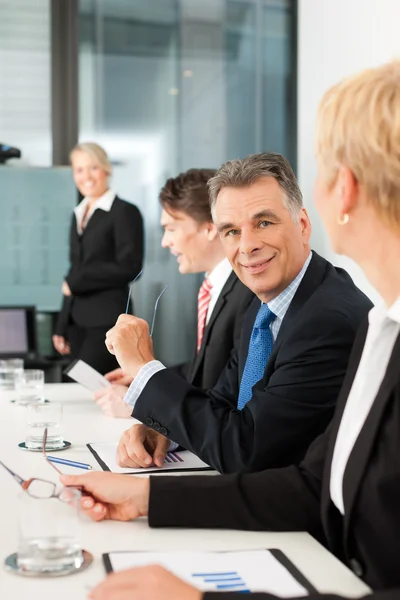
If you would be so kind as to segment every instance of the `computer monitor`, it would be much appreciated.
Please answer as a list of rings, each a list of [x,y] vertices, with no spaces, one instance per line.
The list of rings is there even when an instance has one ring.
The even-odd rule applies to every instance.
[[[37,351],[36,320],[36,312],[34,306],[0,306],[0,357],[26,357],[36,355]]]

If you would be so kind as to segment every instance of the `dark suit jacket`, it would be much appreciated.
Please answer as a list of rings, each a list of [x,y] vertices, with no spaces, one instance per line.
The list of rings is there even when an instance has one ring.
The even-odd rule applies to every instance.
[[[400,392],[400,335],[396,341],[386,373],[370,412],[351,452],[343,478],[344,517],[340,513],[330,499],[330,480],[333,451],[342,415],[360,360],[367,329],[364,323],[357,337],[349,363],[349,367],[340,393],[335,414],[329,429],[314,442],[301,465],[242,476],[214,477],[151,478],[150,521],[151,526],[219,527],[250,530],[307,531],[314,536],[378,593],[367,597],[376,600],[398,600],[400,596]],[[206,593],[207,600],[220,597]],[[265,599],[267,595],[254,594],[255,598]],[[236,598],[235,594],[226,594],[227,600]]]
[[[310,444],[327,426],[332,417],[337,397],[346,371],[348,359],[358,326],[372,304],[354,284],[346,272],[336,268],[315,253],[284,318],[262,379],[253,388],[252,398],[241,411],[236,409],[240,379],[246,360],[250,336],[260,303],[257,298],[251,306],[245,320],[240,348],[235,352],[215,388],[207,393],[197,389],[167,370],[160,371],[151,378],[138,400],[131,415],[198,455],[207,463],[221,472],[245,472],[300,463]]]
[[[194,386],[205,389],[210,389],[214,387],[229,360],[232,350],[240,341],[244,316],[248,308],[255,296],[247,287],[243,285],[234,272],[232,272],[224,285],[212,312],[210,320],[204,331],[200,352],[195,352],[192,360],[185,364],[178,367],[173,367],[172,371],[179,374]]]
[[[78,234],[75,213],[72,218],[70,233],[70,268],[66,280],[72,292],[72,297],[65,297],[56,330],[59,335],[65,335],[70,320],[83,327],[110,326],[114,324],[118,316],[125,311],[129,284],[142,268],[143,256],[143,223],[141,215],[137,207],[116,197],[109,212],[98,209],[94,212],[81,236]]]

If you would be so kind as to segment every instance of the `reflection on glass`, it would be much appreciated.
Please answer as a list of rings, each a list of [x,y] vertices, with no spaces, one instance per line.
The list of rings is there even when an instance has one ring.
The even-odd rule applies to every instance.
[[[169,365],[189,359],[195,346],[197,310],[197,293],[201,276],[179,275],[174,257],[160,247],[161,236],[158,194],[166,179],[192,167],[217,167],[227,159],[265,150],[281,151],[294,161],[293,153],[295,130],[292,123],[296,108],[292,93],[295,66],[291,64],[292,1],[286,0],[126,0],[80,0],[80,139],[93,139],[106,147],[114,163],[113,186],[121,196],[137,204],[146,219],[146,256],[143,276],[134,288],[134,312],[150,322],[152,307],[148,300],[159,295],[164,281],[168,280],[170,289],[160,305],[154,339],[157,356]]]

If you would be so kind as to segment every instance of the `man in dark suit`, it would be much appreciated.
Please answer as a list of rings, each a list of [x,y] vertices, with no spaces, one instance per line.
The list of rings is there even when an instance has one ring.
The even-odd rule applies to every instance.
[[[226,253],[238,276],[257,295],[245,320],[240,348],[235,350],[217,385],[208,392],[198,390],[169,371],[154,359],[145,323],[138,319],[121,316],[116,325],[107,335],[107,344],[125,370],[136,377],[125,399],[133,406],[132,415],[145,425],[135,425],[123,435],[119,449],[119,463],[128,466],[147,466],[151,463],[154,444],[161,434],[190,450],[220,472],[245,472],[300,463],[313,439],[325,430],[331,418],[357,328],[372,305],[346,274],[309,250],[311,227],[295,177],[287,161],[278,154],[261,154],[225,163],[210,182],[213,215]]]
[[[159,197],[162,208],[161,222],[164,232],[161,245],[177,257],[180,273],[207,273],[199,293],[199,304],[197,345],[189,362],[172,368],[171,371],[178,374],[194,386],[206,389],[213,387],[227,363],[234,346],[239,343],[244,316],[254,297],[253,293],[239,281],[226,257],[215,225],[212,220],[208,196],[207,181],[217,171],[209,169],[191,169],[174,178],[168,179],[161,191]],[[118,369],[106,376],[114,385],[110,388],[103,388],[94,394],[97,402],[109,416],[130,416],[131,410],[123,401],[128,385],[132,382],[132,378]]]

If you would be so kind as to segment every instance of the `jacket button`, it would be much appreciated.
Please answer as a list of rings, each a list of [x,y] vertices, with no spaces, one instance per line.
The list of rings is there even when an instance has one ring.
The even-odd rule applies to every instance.
[[[161,426],[158,422],[154,422],[153,425],[153,429],[158,432],[160,431],[161,427]]]
[[[350,567],[356,576],[361,578],[363,576],[364,570],[361,564],[357,559],[353,558],[352,557],[349,561],[349,563]]]
[[[152,427],[154,422],[152,421],[154,420],[149,417],[145,419],[145,424],[150,427]]]
[[[168,432],[166,428],[165,427],[161,427],[159,433],[163,435],[164,436],[166,436]]]

